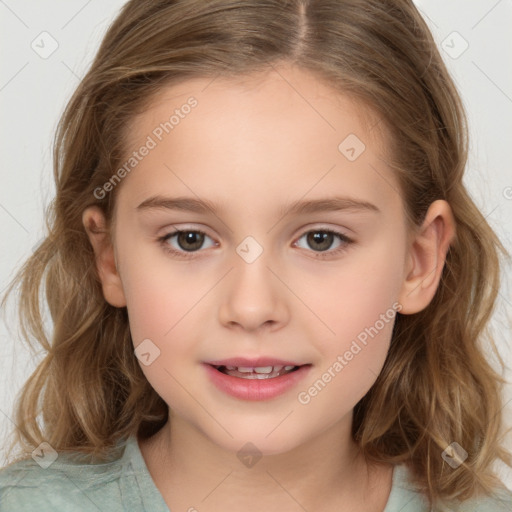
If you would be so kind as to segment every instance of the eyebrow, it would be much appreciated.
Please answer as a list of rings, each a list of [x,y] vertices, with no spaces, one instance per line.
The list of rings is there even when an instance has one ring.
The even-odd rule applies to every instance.
[[[380,209],[372,203],[348,197],[334,197],[330,198],[303,201],[299,200],[280,208],[279,214],[280,218],[291,214],[306,214],[331,211],[368,211],[377,213],[381,213]],[[153,209],[161,209],[178,210],[198,213],[203,214],[221,212],[223,209],[208,200],[189,197],[180,197],[172,198],[160,196],[152,196],[138,205],[136,211],[145,211]]]

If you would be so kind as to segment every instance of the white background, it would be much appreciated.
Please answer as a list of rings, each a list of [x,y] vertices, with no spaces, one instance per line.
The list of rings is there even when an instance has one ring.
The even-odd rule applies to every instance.
[[[0,32],[4,36],[1,47],[0,103],[2,115],[0,144],[2,157],[0,171],[0,223],[2,246],[0,253],[0,292],[4,290],[14,273],[43,235],[43,209],[53,195],[51,144],[57,122],[67,101],[91,62],[102,36],[124,0],[48,0],[35,2],[27,0],[0,0]],[[417,4],[430,26],[459,88],[469,115],[472,143],[466,182],[475,200],[508,249],[512,253],[512,159],[510,147],[512,140],[512,0],[416,0]],[[2,319],[0,326],[0,440],[5,439],[13,427],[12,410],[15,396],[42,356],[31,356],[14,329],[9,334]],[[512,311],[512,298],[510,294],[511,267],[507,265],[497,310],[492,324],[498,338],[500,351],[509,368],[504,377],[512,381],[511,363],[511,330],[506,318]],[[512,423],[512,385],[507,385],[505,398],[508,423]],[[59,46],[48,58],[42,58],[30,45],[39,45],[39,52],[50,51],[53,38]],[[512,490],[512,472],[499,464],[500,475]],[[3,445],[0,441],[0,465],[5,464]],[[512,438],[508,436],[508,446],[512,449]],[[51,36],[39,34],[47,31]]]

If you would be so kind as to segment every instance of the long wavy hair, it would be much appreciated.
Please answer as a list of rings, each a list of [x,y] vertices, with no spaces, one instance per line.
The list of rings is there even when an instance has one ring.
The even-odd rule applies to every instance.
[[[511,465],[511,454],[504,448],[501,388],[505,381],[485,357],[490,348],[504,367],[488,325],[495,308],[500,279],[500,254],[509,255],[469,195],[462,180],[467,158],[467,123],[462,103],[426,24],[411,0],[132,0],[126,3],[107,31],[93,63],[70,100],[59,123],[53,147],[56,195],[46,211],[47,235],[14,278],[1,305],[16,288],[22,337],[33,348],[44,349],[44,356],[16,398],[13,439],[8,455],[21,446],[17,459],[24,458],[44,440],[59,452],[80,452],[103,459],[120,439],[135,434],[145,439],[158,431],[168,419],[168,406],[147,381],[134,354],[126,309],[110,306],[103,297],[92,248],[82,224],[82,211],[92,205],[100,206],[110,224],[118,188],[99,200],[94,194],[120,166],[126,153],[126,127],[164,87],[195,77],[238,77],[269,69],[282,61],[312,72],[320,80],[375,111],[393,139],[390,164],[398,178],[410,226],[420,226],[430,204],[438,198],[449,202],[456,222],[456,236],[448,252],[439,287],[429,307],[413,315],[397,315],[388,356],[377,381],[354,409],[353,436],[369,461],[408,464],[417,483],[430,501],[466,498],[501,486],[491,466],[498,458]],[[468,458],[457,468],[448,467],[441,454],[454,440],[468,452]],[[45,330],[42,314],[46,302],[53,322],[51,336]]]

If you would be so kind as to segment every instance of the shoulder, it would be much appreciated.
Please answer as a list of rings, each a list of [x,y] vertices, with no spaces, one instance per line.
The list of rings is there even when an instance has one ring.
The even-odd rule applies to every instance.
[[[45,512],[49,511],[56,512],[64,511],[68,512],[108,510],[114,512],[122,509],[121,493],[120,489],[123,466],[120,459],[102,464],[86,464],[78,463],[65,455],[59,455],[57,459],[50,464],[41,464],[31,458],[19,461],[4,468],[0,469],[0,512],[31,511]]]
[[[438,504],[434,507],[430,507],[427,499],[419,490],[413,482],[410,471],[407,466],[402,464],[395,466],[392,487],[388,502],[384,512],[395,512],[399,510],[402,512],[512,512],[512,491],[505,488],[494,491],[492,494],[483,496],[476,497],[463,501],[451,501]]]
[[[439,512],[512,512],[512,491],[505,489],[500,489],[489,495],[476,497],[471,499],[455,503],[451,503],[439,508]]]

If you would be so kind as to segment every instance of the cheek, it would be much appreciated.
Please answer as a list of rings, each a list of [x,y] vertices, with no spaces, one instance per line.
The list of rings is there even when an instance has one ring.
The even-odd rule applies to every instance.
[[[302,404],[314,400],[320,408],[325,407],[327,415],[330,401],[343,403],[350,409],[363,397],[375,381],[381,370],[388,352],[396,313],[402,308],[396,300],[401,286],[403,254],[399,243],[394,248],[385,243],[375,244],[371,251],[360,251],[335,273],[331,272],[323,287],[308,285],[311,308],[324,323],[323,336],[316,336],[316,347],[320,362],[318,370],[304,389]],[[314,331],[310,331],[310,339],[315,339]],[[314,322],[317,329],[322,325],[318,322]]]
[[[367,285],[359,287],[358,292],[337,301],[337,306],[332,308],[332,313],[329,322],[336,334],[317,339],[316,348],[319,358],[316,371],[304,385],[297,396],[298,402],[303,405],[307,405],[312,416],[334,423],[343,415],[348,414],[373,385],[381,371],[388,353],[396,314],[400,309],[398,302],[394,301],[386,282],[375,280],[372,286]]]
[[[183,361],[191,362],[197,358],[197,345],[190,340],[200,331],[198,318],[205,314],[203,308],[206,296],[218,278],[209,271],[197,272],[185,271],[183,266],[170,263],[166,257],[150,249],[145,251],[139,249],[123,260],[122,278],[126,299],[130,330],[136,355],[141,362],[141,368],[150,384],[167,402],[172,396],[174,401],[183,394],[179,383],[182,382]],[[150,364],[146,365],[144,359],[137,354],[150,353]]]
[[[347,253],[347,258],[341,262],[335,271],[331,269],[321,275],[312,276],[303,285],[304,294],[311,309],[323,323],[315,321],[315,328],[322,328],[322,336],[327,346],[333,349],[342,349],[363,331],[375,325],[386,333],[390,323],[388,317],[392,316],[396,309],[393,305],[399,295],[403,280],[403,243],[399,240],[393,245],[386,241],[386,237],[382,236],[368,249],[359,249],[351,254]],[[380,318],[387,313],[386,322],[383,327]]]
[[[172,293],[171,280],[159,275],[139,270],[131,274],[125,281],[125,292],[131,333],[135,344],[144,338],[163,339],[166,334],[178,321],[186,299],[181,293]]]
[[[187,317],[211,286],[207,277],[184,271],[182,266],[170,262],[163,253],[153,248],[133,252],[123,261],[122,276],[123,287],[126,299],[132,337],[136,346],[142,339],[149,338],[165,342]]]
[[[163,262],[153,260],[152,265],[144,265],[139,258],[138,264],[130,267],[123,277],[131,335],[136,354],[140,362],[140,366],[151,387],[169,404],[186,415],[190,405],[187,393],[183,393],[183,384],[187,382],[187,391],[194,396],[200,391],[194,388],[194,383],[183,378],[182,369],[182,361],[192,361],[195,357],[195,346],[190,341],[190,334],[194,328],[194,315],[201,298],[208,290],[207,282],[199,282],[194,279],[194,284],[190,283],[190,275],[187,279],[184,272],[176,272]],[[145,360],[144,354],[149,354]]]

